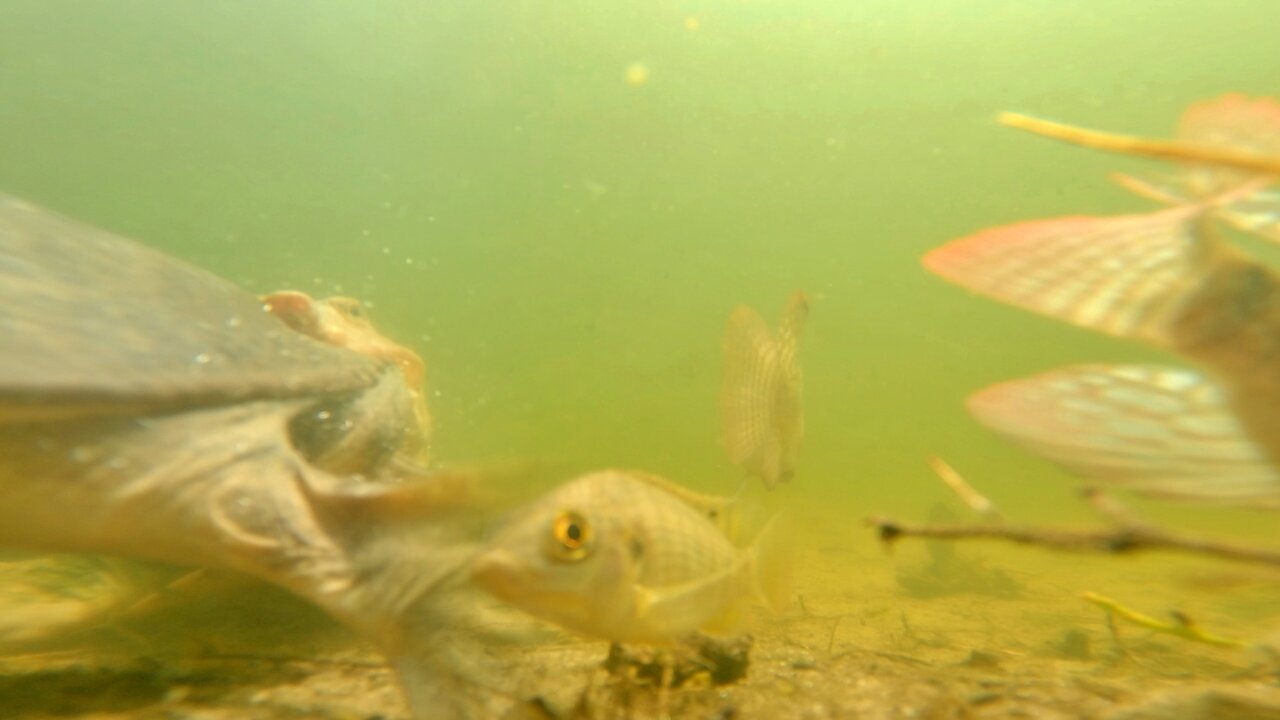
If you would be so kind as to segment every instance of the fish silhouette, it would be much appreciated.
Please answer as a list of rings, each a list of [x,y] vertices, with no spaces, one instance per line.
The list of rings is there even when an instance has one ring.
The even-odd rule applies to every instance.
[[[798,360],[798,340],[809,312],[808,298],[798,290],[790,296],[775,335],[758,313],[746,306],[739,306],[731,313],[724,339],[724,372],[721,399],[723,442],[731,461],[743,469],[748,476],[760,477],[770,490],[780,482],[789,481],[794,474],[798,451],[804,435],[802,404],[803,377]]]

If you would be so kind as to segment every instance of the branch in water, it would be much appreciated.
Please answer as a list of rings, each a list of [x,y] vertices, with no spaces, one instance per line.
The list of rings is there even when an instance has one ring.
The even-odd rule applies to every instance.
[[[1176,140],[1158,140],[1092,130],[1010,112],[998,114],[997,121],[1005,125],[1055,139],[1086,147],[1108,151],[1178,161],[1203,162],[1271,175],[1280,174],[1280,159],[1235,148],[1211,146]]]
[[[999,525],[919,525],[899,522],[885,517],[869,517],[867,523],[876,528],[882,541],[891,543],[905,537],[933,538],[951,540],[990,539],[1067,551],[1118,554],[1152,550],[1177,551],[1236,561],[1257,563],[1280,567],[1280,551],[1235,544],[1204,538],[1176,534],[1145,524],[1127,521],[1110,528],[1081,530]],[[1113,506],[1107,515],[1116,520]]]

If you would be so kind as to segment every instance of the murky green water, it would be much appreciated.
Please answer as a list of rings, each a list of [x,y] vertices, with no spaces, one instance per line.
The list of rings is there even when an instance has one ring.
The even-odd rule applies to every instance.
[[[1280,6],[1267,0],[1031,2],[1024,0],[828,0],[663,2],[93,2],[6,0],[0,4],[0,188],[164,249],[260,292],[289,287],[365,298],[380,325],[424,354],[429,368],[438,458],[450,461],[537,459],[563,466],[563,475],[604,466],[641,467],[705,489],[731,490],[738,480],[716,443],[721,331],[731,307],[744,302],[775,318],[790,290],[807,289],[814,309],[804,342],[808,437],[793,497],[824,502],[827,516],[847,515],[851,537],[867,513],[885,511],[920,517],[945,493],[923,462],[930,453],[943,455],[1012,515],[1031,520],[1083,518],[1065,476],[988,435],[966,417],[961,399],[985,384],[1075,362],[1151,358],[1153,354],[969,296],[922,271],[918,258],[932,246],[986,226],[1034,217],[1145,208],[1145,204],[1106,183],[1105,172],[1138,165],[1028,136],[994,124],[995,112],[1010,109],[1111,129],[1165,136],[1187,104],[1228,91],[1280,95],[1280,57],[1274,44]],[[1203,518],[1157,509],[1162,517],[1267,536],[1275,518],[1243,512]],[[625,69],[639,62],[649,71],[645,83],[628,83]]]

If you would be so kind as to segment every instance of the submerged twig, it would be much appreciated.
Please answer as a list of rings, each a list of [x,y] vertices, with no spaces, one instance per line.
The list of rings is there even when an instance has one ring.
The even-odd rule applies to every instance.
[[[1211,146],[1175,140],[1159,140],[1093,130],[1005,111],[996,117],[1001,124],[1081,146],[1108,151],[1178,161],[1203,162],[1273,175],[1280,174],[1280,158],[1237,149]]]
[[[938,456],[930,456],[927,461],[935,474],[973,511],[991,520],[1001,520],[1000,513],[992,501],[972,487],[955,469]]]
[[[1187,616],[1180,613],[1175,613],[1173,622],[1162,621],[1127,607],[1115,600],[1092,592],[1085,592],[1080,595],[1084,600],[1100,607],[1108,612],[1108,621],[1114,636],[1116,632],[1111,618],[1118,617],[1140,626],[1154,631],[1179,637],[1188,640],[1224,647],[1241,648],[1247,645],[1243,642],[1217,635],[1203,630]]]
[[[1093,507],[1112,523],[1113,527],[1087,530],[989,524],[977,525],[940,524],[936,525],[903,523],[886,517],[874,516],[867,519],[867,523],[876,528],[882,541],[891,543],[905,537],[933,538],[953,540],[990,539],[1075,552],[1094,552],[1118,554],[1152,550],[1178,551],[1237,561],[1263,564],[1280,567],[1280,551],[1173,533],[1137,520],[1114,499],[1097,490],[1086,490],[1086,496]]]

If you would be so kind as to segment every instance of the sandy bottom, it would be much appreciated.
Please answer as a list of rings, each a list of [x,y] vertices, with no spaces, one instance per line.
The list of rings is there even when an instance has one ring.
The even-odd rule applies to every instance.
[[[511,654],[519,670],[503,680],[503,691],[521,700],[508,716],[515,718],[1033,718],[1103,718],[1108,720],[1280,718],[1280,665],[1262,643],[1280,627],[1280,575],[1243,566],[1156,555],[1126,558],[1084,557],[992,545],[960,545],[952,551],[907,541],[887,556],[864,528],[831,516],[808,526],[819,542],[804,543],[796,559],[793,602],[781,616],[760,612],[749,639],[716,640],[699,657],[655,662],[644,648],[611,653],[608,645],[544,631],[536,644],[494,650]],[[0,718],[158,718],[184,720],[307,718],[408,719],[392,673],[373,651],[315,611],[273,590],[241,588],[86,630],[52,645],[0,657]],[[1162,620],[1179,610],[1208,631],[1247,642],[1248,648],[1217,647],[1157,633],[1124,622],[1108,623],[1107,614],[1077,597],[1086,590],[1105,594]],[[670,688],[661,689],[664,667],[670,667]]]

